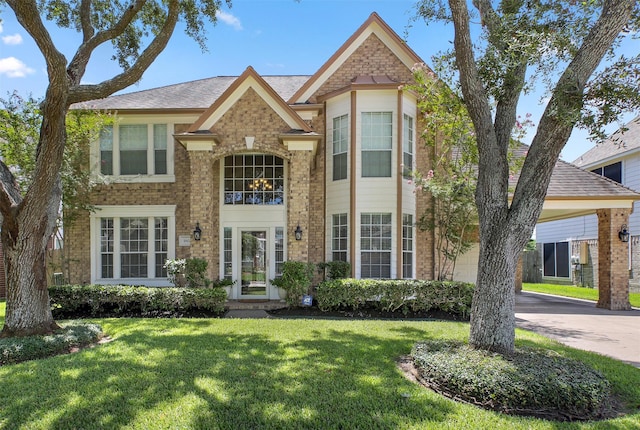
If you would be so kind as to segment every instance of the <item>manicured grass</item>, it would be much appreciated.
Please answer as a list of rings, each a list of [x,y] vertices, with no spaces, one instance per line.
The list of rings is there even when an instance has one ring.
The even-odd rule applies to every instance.
[[[94,319],[113,338],[112,342],[72,354],[0,368],[0,428],[15,429],[116,428],[139,429],[179,428],[218,429],[386,429],[571,429],[640,428],[640,413],[601,423],[561,424],[540,420],[502,415],[449,400],[407,380],[396,366],[395,359],[409,353],[416,342],[429,339],[465,340],[469,331],[468,323],[413,321],[265,319]],[[518,330],[518,344],[547,347],[590,364],[605,374],[612,382],[615,392],[632,405],[640,405],[640,369],[591,353],[573,350],[531,333]]]
[[[550,284],[543,284],[523,283],[523,291],[529,291],[583,299],[588,300],[597,301],[599,293],[597,289],[587,288],[575,286],[571,286]],[[633,307],[640,307],[640,293],[630,293],[629,298],[630,302]]]

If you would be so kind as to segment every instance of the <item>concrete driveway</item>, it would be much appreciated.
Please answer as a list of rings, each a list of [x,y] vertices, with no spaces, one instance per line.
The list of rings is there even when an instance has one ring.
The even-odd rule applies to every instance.
[[[636,309],[628,311],[612,311],[596,308],[594,302],[560,297],[530,292],[523,292],[516,295],[516,310],[515,314],[517,327],[530,330],[556,340],[571,347],[599,353],[623,361],[640,368],[640,310]]]

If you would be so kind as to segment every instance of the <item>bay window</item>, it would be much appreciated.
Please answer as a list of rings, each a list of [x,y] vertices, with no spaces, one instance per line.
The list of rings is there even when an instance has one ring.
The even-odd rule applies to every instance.
[[[362,159],[362,177],[391,177],[392,147],[393,126],[392,119],[392,112],[362,112],[361,137]]]

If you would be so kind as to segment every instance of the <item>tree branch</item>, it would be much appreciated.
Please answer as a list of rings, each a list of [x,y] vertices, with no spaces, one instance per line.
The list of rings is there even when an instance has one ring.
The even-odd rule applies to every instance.
[[[618,35],[629,21],[635,5],[635,0],[605,0],[601,14],[570,63],[561,76],[554,89],[550,100],[541,119],[524,163],[518,183],[513,197],[512,210],[534,221],[538,218],[541,207],[537,208],[536,203],[545,197],[553,169],[562,149],[565,145],[578,118],[581,111],[586,83]]]
[[[91,14],[91,0],[83,0],[81,7],[81,19],[83,31],[83,42],[72,59],[67,68],[67,72],[74,86],[78,85],[85,72],[87,64],[94,50],[103,43],[117,37],[123,33],[147,1],[145,0],[138,0],[127,8],[123,15],[114,26],[106,30],[94,34],[94,30],[90,22]]]
[[[30,34],[43,54],[48,69],[49,82],[55,81],[55,76],[59,76],[60,67],[64,70],[66,63],[66,59],[62,53],[58,51],[53,42],[49,33],[41,20],[40,13],[34,0],[6,0],[7,4],[11,7],[15,14],[17,19],[25,30]]]
[[[91,23],[91,6],[92,0],[82,0],[80,8],[80,17],[83,36],[83,43],[85,43],[93,37],[94,33],[94,29]]]
[[[179,17],[179,5],[177,0],[171,0],[164,25],[153,40],[138,58],[132,67],[111,79],[95,85],[78,85],[71,88],[69,95],[69,103],[71,104],[94,99],[103,98],[108,96],[138,81],[142,76],[144,72],[153,62],[166,46],[174,30]]]

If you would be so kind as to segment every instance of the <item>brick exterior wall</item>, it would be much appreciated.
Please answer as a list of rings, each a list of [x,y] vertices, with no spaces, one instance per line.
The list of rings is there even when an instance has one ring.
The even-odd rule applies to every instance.
[[[119,183],[98,185],[91,194],[91,204],[98,206],[103,205],[176,205],[176,242],[179,235],[191,234],[195,224],[191,225],[190,214],[190,167],[186,149],[179,142],[174,142],[174,161],[175,183]],[[89,233],[90,229],[90,215],[87,211],[86,216],[82,216],[71,226],[65,226],[65,246],[67,250],[69,273],[69,283],[88,284],[91,280],[91,254]],[[189,256],[189,249],[176,246],[176,258],[184,258]],[[175,132],[185,131],[188,125],[176,125]]]
[[[175,183],[117,183],[99,186],[92,195],[92,205],[176,205],[176,258],[199,257],[209,261],[209,278],[217,279],[221,263],[219,209],[220,169],[225,156],[244,152],[265,153],[279,156],[288,162],[287,229],[285,236],[287,241],[288,259],[317,263],[325,260],[325,144],[325,139],[319,140],[314,157],[309,151],[290,151],[280,142],[280,135],[290,131],[290,127],[269,104],[250,88],[223,115],[210,130],[217,136],[217,144],[209,151],[188,151],[178,142],[174,143]],[[321,87],[311,98],[311,102],[328,93],[348,86],[356,76],[386,75],[399,82],[408,82],[412,80],[411,72],[375,35],[371,35]],[[88,214],[65,232],[66,245],[70,247],[70,276],[73,283],[89,283],[91,278],[90,267],[91,252],[88,234],[90,222]],[[431,232],[421,232],[416,229],[416,277],[429,279],[433,277],[433,237]],[[424,171],[429,169],[430,157],[418,136],[416,140],[415,160],[418,168]],[[191,247],[180,247],[177,240],[180,235],[191,235],[197,221],[201,224],[202,241],[191,240]],[[314,130],[323,136],[326,118],[321,113],[310,122]],[[417,219],[432,205],[428,196],[418,196]],[[295,241],[293,231],[299,223],[303,231],[303,240]],[[244,136],[255,136],[254,148],[249,151],[246,147]],[[175,134],[185,131],[190,124],[175,126]],[[418,118],[416,130],[422,129]],[[355,220],[358,215],[353,213],[350,219]]]
[[[630,309],[629,297],[628,256],[628,247],[618,239],[618,230],[622,224],[628,224],[628,219],[631,209],[602,209],[597,211],[598,221],[598,249],[599,271],[599,298],[597,306],[603,308],[614,310],[625,310]]]
[[[572,265],[571,269],[572,273],[572,283],[575,285],[590,288],[598,288],[598,240],[582,240],[580,241],[573,241],[571,244],[571,256],[581,257],[582,243],[586,243],[587,251],[586,259],[588,263],[584,264]]]
[[[309,100],[316,103],[317,97],[345,87],[350,84],[353,79],[358,76],[375,76],[386,75],[399,82],[411,82],[413,79],[412,73],[375,34],[371,34],[338,69],[319,89]]]

